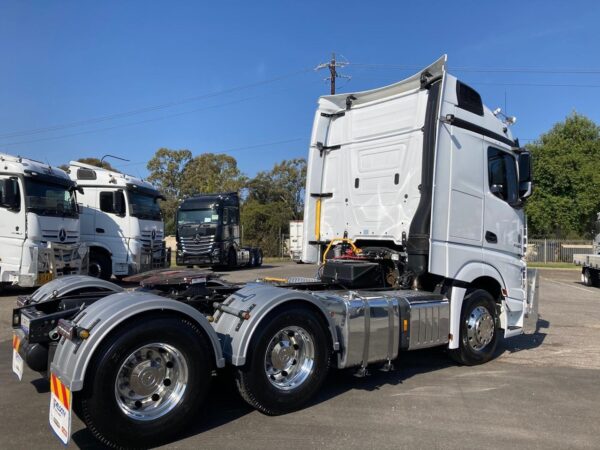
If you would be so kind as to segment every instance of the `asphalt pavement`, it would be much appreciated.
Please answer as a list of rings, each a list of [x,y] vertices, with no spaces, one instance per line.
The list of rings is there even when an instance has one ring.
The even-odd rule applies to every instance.
[[[443,350],[435,349],[402,354],[393,372],[385,373],[373,369],[367,378],[355,378],[351,371],[332,371],[324,387],[310,406],[301,411],[278,417],[267,417],[247,406],[238,396],[227,374],[218,377],[210,395],[205,412],[187,434],[164,448],[198,449],[342,448],[346,449],[427,448],[461,449],[468,448],[526,448],[530,449],[569,448],[600,448],[600,289],[582,286],[576,270],[543,270],[541,274],[540,317],[536,333],[501,341],[496,358],[485,365],[474,367],[459,366],[449,360]],[[49,389],[46,381],[27,369],[20,383],[11,370],[10,316],[16,295],[28,291],[7,291],[0,296],[0,358],[0,449],[59,449],[65,447],[53,436],[48,424]],[[232,281],[246,281],[267,276],[313,276],[315,266],[276,263],[266,264],[263,268],[226,273],[224,277]],[[73,436],[68,448],[102,448],[76,417],[73,422]]]

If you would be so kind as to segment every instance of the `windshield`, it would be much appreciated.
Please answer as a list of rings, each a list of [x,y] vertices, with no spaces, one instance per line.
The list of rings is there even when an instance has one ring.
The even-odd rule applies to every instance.
[[[213,208],[201,208],[203,209],[191,210],[179,210],[178,215],[178,225],[190,225],[210,223],[215,224],[219,221],[219,216],[217,210]]]
[[[130,209],[130,214],[132,217],[136,217],[140,219],[155,220],[161,220],[162,218],[159,202],[157,197],[139,193],[128,191],[128,198]]]
[[[47,216],[61,216],[77,217],[77,209],[75,193],[66,186],[39,181],[29,178],[25,178],[25,188],[26,202],[28,211]]]

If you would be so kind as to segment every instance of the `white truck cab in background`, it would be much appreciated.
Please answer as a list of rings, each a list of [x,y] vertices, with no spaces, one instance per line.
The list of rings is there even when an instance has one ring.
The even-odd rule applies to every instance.
[[[0,285],[15,285],[28,287],[40,285],[58,276],[73,274],[79,274],[85,264],[87,248],[80,244],[79,219],[76,197],[76,185],[63,170],[29,159],[4,154],[0,154]]]
[[[159,200],[163,196],[150,183],[135,177],[75,161],[71,161],[69,169],[70,178],[83,188],[83,194],[79,195],[82,240],[87,243],[90,250],[89,265],[89,275],[109,280],[112,274],[119,278],[158,268],[168,267],[170,263],[170,256],[164,241],[164,224],[159,206]]]

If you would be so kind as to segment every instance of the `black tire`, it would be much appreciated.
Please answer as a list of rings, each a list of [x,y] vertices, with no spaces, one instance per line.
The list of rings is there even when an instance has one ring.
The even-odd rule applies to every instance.
[[[184,318],[170,317],[148,317],[126,327],[122,327],[104,340],[96,351],[86,375],[84,390],[76,394],[74,399],[77,405],[74,409],[94,436],[105,445],[121,448],[148,448],[167,442],[186,428],[191,421],[197,421],[197,414],[208,391],[214,366],[214,357],[210,343],[198,325]],[[147,401],[151,408],[157,392],[161,392],[164,401],[169,400],[167,386],[181,387],[180,396],[172,395],[173,403],[162,415],[145,420],[136,419],[121,406],[117,397],[124,384],[117,382],[119,373],[130,374],[138,369],[122,372],[121,367],[128,361],[143,365],[137,358],[138,350],[145,346],[151,347],[158,344],[178,351],[178,357],[168,351],[148,352],[146,357],[153,367],[159,367],[158,371],[164,370],[162,380],[158,377],[157,390],[152,394],[145,392],[142,401]],[[146,378],[141,368],[138,378],[126,377],[125,389],[131,389],[129,396],[138,395],[134,390],[134,382],[143,389],[149,387],[139,384]],[[183,367],[181,360],[185,361],[188,376],[183,384],[183,377],[177,378],[177,370]],[[160,358],[164,364],[154,365]],[[136,413],[145,413],[141,408]],[[125,403],[122,395],[120,402]],[[173,382],[169,379],[172,374]],[[139,408],[137,404],[132,408]]]
[[[263,254],[261,249],[257,249],[256,252],[255,268],[256,267],[261,267],[263,262]]]
[[[112,275],[112,262],[110,257],[107,253],[92,250],[89,257],[88,275],[105,280],[110,280]]]
[[[499,330],[495,302],[491,294],[484,290],[478,289],[467,293],[464,299],[461,314],[459,344],[459,348],[450,350],[449,353],[452,358],[459,363],[470,366],[475,365],[482,364],[489,361],[494,355],[497,346]],[[493,333],[490,338],[489,332]]]
[[[254,249],[250,249],[248,250],[249,254],[249,260],[246,266],[247,267],[251,268],[255,266],[257,257],[256,253]]]
[[[237,254],[234,248],[232,247],[228,251],[227,267],[230,271],[237,268]]]
[[[254,408],[267,415],[278,415],[288,413],[300,409],[309,401],[322,385],[325,379],[329,368],[330,354],[330,340],[326,330],[320,319],[311,311],[305,308],[291,306],[277,311],[270,317],[262,321],[261,326],[252,340],[247,358],[246,365],[235,370],[235,379],[238,390],[243,399]],[[266,372],[267,362],[267,351],[272,340],[278,335],[290,337],[289,343],[299,343],[302,347],[292,355],[288,355],[288,361],[297,361],[297,365],[301,368],[300,361],[292,358],[298,357],[300,351],[307,350],[306,341],[279,332],[285,330],[290,331],[290,326],[300,330],[310,337],[314,358],[306,377],[301,381],[297,377],[298,383],[295,387],[287,388],[281,388],[275,385],[275,376],[269,377]],[[281,371],[278,377],[287,372]],[[293,349],[294,345],[287,348]],[[290,375],[294,373],[290,369]]]
[[[582,276],[581,277],[582,283],[586,286],[593,286],[595,281],[594,278],[593,274],[590,270],[589,268],[584,268],[582,272]]]

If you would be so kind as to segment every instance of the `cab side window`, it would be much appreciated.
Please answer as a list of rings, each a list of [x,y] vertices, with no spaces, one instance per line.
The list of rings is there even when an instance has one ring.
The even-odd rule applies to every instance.
[[[228,213],[229,220],[227,224],[236,225],[238,224],[238,209],[234,207],[227,207]]]
[[[21,198],[19,184],[17,178],[9,178],[0,180],[0,207],[8,209],[12,211],[20,211],[21,202]]]
[[[518,199],[518,180],[516,168],[516,161],[514,157],[508,153],[492,147],[488,147],[488,177],[490,193],[512,205],[517,203]]]
[[[121,215],[124,214],[124,205],[125,201],[123,192],[118,191],[116,192],[111,191],[107,192],[100,192],[99,200],[100,210],[104,212]]]

